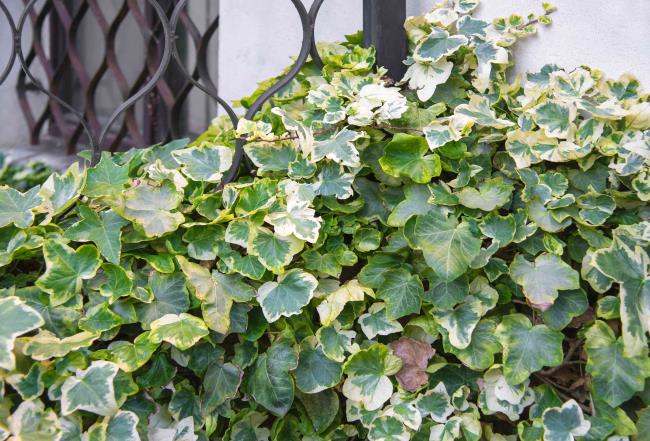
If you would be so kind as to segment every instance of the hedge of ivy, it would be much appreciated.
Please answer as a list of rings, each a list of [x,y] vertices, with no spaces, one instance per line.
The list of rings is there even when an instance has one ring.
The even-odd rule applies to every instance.
[[[406,78],[394,84],[376,64],[374,50],[361,48],[359,33],[340,43],[318,45],[326,67],[321,71],[312,62],[252,121],[242,120],[235,130],[220,116],[200,138],[105,155],[95,167],[71,167],[30,188],[39,174],[3,168],[0,192],[0,440],[177,441],[208,440],[498,440],[649,439],[650,368],[647,334],[650,327],[650,102],[632,74],[609,80],[602,72],[582,67],[568,71],[550,64],[524,78],[506,78],[513,44],[549,21],[550,4],[540,16],[514,16],[489,23],[471,16],[479,0],[453,0],[405,23],[410,49]],[[221,179],[232,163],[235,139],[243,139],[253,171],[224,186]],[[269,85],[265,84],[239,103],[245,107]]]

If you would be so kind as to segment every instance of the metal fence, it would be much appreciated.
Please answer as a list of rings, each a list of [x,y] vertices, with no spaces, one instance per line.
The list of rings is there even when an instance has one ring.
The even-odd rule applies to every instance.
[[[13,36],[10,56],[3,68],[0,63],[0,85],[6,80],[15,64],[19,64],[21,69],[16,86],[21,109],[28,127],[32,144],[38,143],[45,130],[62,140],[68,154],[75,152],[79,144],[92,150],[93,162],[98,160],[103,149],[114,150],[121,146],[143,146],[187,134],[183,122],[182,109],[191,90],[200,90],[220,105],[236,127],[239,118],[234,109],[220,97],[207,65],[209,43],[218,33],[219,17],[215,17],[201,34],[186,10],[189,0],[110,0],[121,4],[118,13],[109,20],[103,12],[99,0],[23,0],[24,7],[19,17],[13,17],[4,0],[0,0],[0,10]],[[407,48],[402,26],[405,16],[406,0],[363,0],[364,14],[364,44],[376,46],[378,63],[388,68],[390,77],[399,78],[403,70],[402,61]],[[302,30],[302,41],[299,54],[291,68],[251,104],[243,117],[252,119],[266,101],[290,82],[298,73],[310,56],[318,64],[322,64],[315,45],[314,32],[318,11],[325,0],[314,0],[308,10],[300,0],[290,0],[300,18]],[[116,37],[127,14],[134,19],[145,41],[144,65],[135,82],[129,84],[117,60]],[[104,40],[105,52],[100,66],[93,72],[88,71],[74,45],[81,20],[88,14],[94,16]],[[99,117],[96,104],[97,85],[107,75],[112,75],[123,101],[104,121]],[[191,68],[180,54],[178,43],[180,35],[190,39],[196,49],[195,64]],[[232,169],[224,181],[229,182],[235,177],[243,157],[244,140],[238,140]],[[33,92],[47,95],[47,102],[42,111],[37,113],[27,97]],[[74,103],[72,85],[82,93],[83,101]],[[44,74],[44,81],[39,80],[32,70],[39,65]],[[137,102],[144,102],[142,118],[135,114]],[[31,40],[25,41],[23,34],[29,25],[32,30]],[[49,34],[49,48],[45,47],[43,35],[47,27]]]

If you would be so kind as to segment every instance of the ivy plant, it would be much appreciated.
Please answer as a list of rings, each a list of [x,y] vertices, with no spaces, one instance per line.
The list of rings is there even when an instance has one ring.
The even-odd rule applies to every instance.
[[[102,156],[98,164],[49,174],[43,166],[0,167],[0,440],[194,441],[323,440],[367,439],[372,441],[513,439],[557,441],[646,438],[650,422],[648,331],[650,323],[650,99],[630,73],[614,80],[586,66],[568,70],[550,64],[524,78],[507,76],[515,43],[549,22],[552,6],[545,4],[543,14],[483,21],[472,16],[479,0],[449,0],[404,23],[409,45],[406,76],[393,82],[375,62],[375,49],[362,47],[359,33],[340,43],[319,43],[322,70],[312,61],[252,119],[233,127],[221,116],[199,137]],[[235,182],[225,182],[238,141],[243,141],[246,160]],[[270,85],[270,80],[237,103],[246,108]]]

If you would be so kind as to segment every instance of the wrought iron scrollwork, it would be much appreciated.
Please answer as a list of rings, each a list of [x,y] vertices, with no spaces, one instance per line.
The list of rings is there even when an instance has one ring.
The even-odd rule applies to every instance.
[[[176,120],[183,102],[192,87],[201,91],[216,102],[225,111],[235,129],[240,118],[235,111],[219,94],[208,68],[208,45],[218,29],[218,18],[210,23],[201,37],[186,13],[188,0],[172,1],[173,9],[165,9],[159,0],[146,0],[156,18],[154,26],[148,27],[145,16],[135,0],[122,0],[122,5],[112,23],[105,18],[97,0],[81,0],[79,8],[72,13],[55,0],[45,0],[39,12],[33,11],[38,0],[24,0],[25,5],[19,19],[15,21],[4,1],[0,0],[0,11],[7,21],[13,38],[8,60],[0,72],[0,84],[6,80],[17,61],[21,69],[19,81],[25,91],[27,83],[48,97],[48,105],[41,115],[34,117],[26,97],[21,95],[21,105],[33,133],[33,141],[48,119],[68,134],[69,145],[75,144],[80,135],[84,134],[92,154],[92,164],[98,161],[105,146],[114,147],[130,132],[138,142],[137,125],[133,112],[136,103],[155,89],[159,91],[169,110],[170,120]],[[302,41],[299,54],[291,68],[253,102],[242,117],[252,120],[267,101],[296,77],[310,56],[318,66],[323,66],[315,44],[314,33],[316,18],[324,0],[315,0],[308,11],[300,0],[291,0],[300,18],[302,30]],[[159,59],[147,61],[135,84],[129,85],[116,59],[115,38],[121,24],[128,13],[132,14],[137,23],[148,35],[147,44],[155,44],[160,55]],[[100,124],[92,102],[86,102],[81,111],[57,94],[57,83],[67,68],[75,72],[86,91],[86,100],[92,100],[98,84],[107,71],[111,73],[124,100],[111,114],[105,123]],[[106,44],[106,54],[99,68],[91,76],[84,68],[71,42],[84,16],[89,12],[96,17]],[[48,63],[42,41],[41,31],[47,15],[56,13],[66,32],[66,59],[70,65],[54,66]],[[191,70],[185,66],[177,46],[178,28],[183,25],[195,44],[197,53],[195,67]],[[237,139],[232,167],[225,176],[222,185],[235,180],[243,163],[245,139]],[[184,78],[185,83],[177,97],[172,95],[164,77],[173,63]],[[23,51],[23,32],[29,20],[33,26],[33,38],[27,54]],[[32,65],[37,59],[44,65],[48,84],[43,84],[32,71]],[[108,142],[109,134],[120,117],[124,118],[112,141]],[[69,115],[77,120],[73,129],[66,131]],[[171,135],[180,136],[178,128],[172,121],[170,125]]]

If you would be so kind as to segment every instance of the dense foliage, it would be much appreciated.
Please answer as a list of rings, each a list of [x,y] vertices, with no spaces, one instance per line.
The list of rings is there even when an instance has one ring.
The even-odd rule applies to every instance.
[[[339,44],[320,44],[324,70],[311,63],[252,121],[242,121],[235,130],[219,117],[202,137],[103,157],[95,167],[52,174],[40,187],[24,188],[0,187],[0,440],[295,440],[432,440],[520,438],[526,440],[621,439],[632,435],[647,440],[650,423],[650,365],[647,336],[650,325],[650,103],[631,74],[611,81],[598,71],[580,67],[569,72],[551,64],[523,80],[506,78],[512,44],[550,20],[548,16],[507,18],[488,23],[470,16],[478,0],[456,0],[405,23],[411,50],[405,80],[394,85],[374,63],[374,50],[360,47],[358,34]],[[221,179],[232,163],[234,142],[246,138],[245,151],[254,171],[223,187]],[[240,103],[247,107],[266,85]]]

